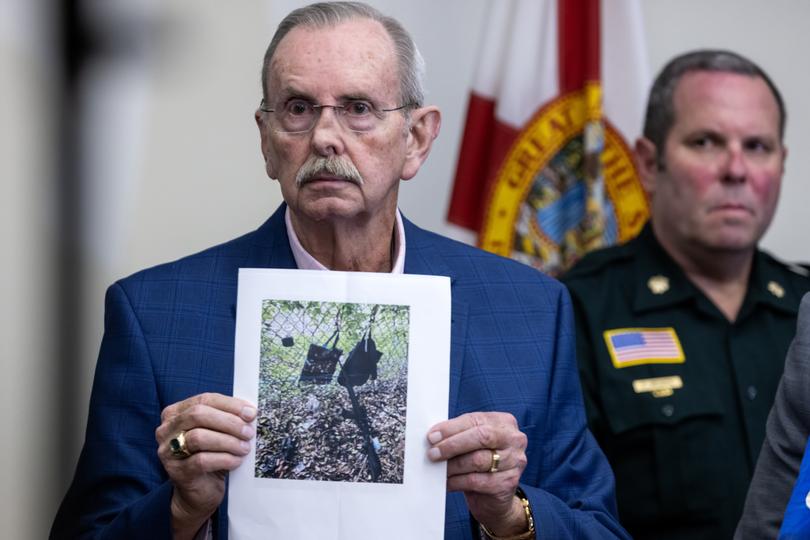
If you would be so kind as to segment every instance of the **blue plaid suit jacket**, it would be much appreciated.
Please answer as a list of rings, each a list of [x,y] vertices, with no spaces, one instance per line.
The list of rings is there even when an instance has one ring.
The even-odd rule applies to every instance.
[[[173,488],[158,459],[154,433],[163,407],[204,391],[232,394],[237,275],[239,267],[296,268],[284,224],[284,204],[268,221],[252,233],[175,262],[143,271],[111,285],[106,296],[105,328],[92,392],[86,438],[74,479],[52,527],[53,538],[170,538],[170,501]],[[586,426],[574,352],[572,317],[568,294],[559,283],[526,266],[427,232],[404,220],[407,245],[405,273],[450,276],[452,296],[452,321],[449,417],[473,411],[502,411],[512,413],[528,437],[527,464],[520,483],[530,500],[540,539],[627,537],[616,521],[613,474]],[[447,496],[445,539],[472,539],[474,528],[462,494],[452,493]],[[227,538],[227,498],[213,519],[218,538]]]

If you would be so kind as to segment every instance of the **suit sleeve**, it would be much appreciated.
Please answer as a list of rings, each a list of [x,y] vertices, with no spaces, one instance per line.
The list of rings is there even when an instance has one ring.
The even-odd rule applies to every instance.
[[[548,412],[545,425],[534,436],[543,440],[530,440],[529,444],[541,449],[539,457],[542,461],[538,485],[520,484],[529,498],[536,525],[538,539],[630,538],[617,521],[613,474],[606,459],[587,428],[575,356],[574,331],[571,305],[567,291],[561,286],[558,301],[553,358],[548,385],[545,389],[548,394]]]
[[[152,539],[171,538],[170,505],[172,487],[158,459],[154,430],[160,423],[160,403],[147,343],[130,301],[121,285],[115,284],[107,290],[105,312],[105,329],[96,370],[90,404],[86,436],[74,479],[56,517],[51,533],[51,538],[111,539],[148,538]]]
[[[777,538],[785,510],[798,474],[810,429],[810,402],[807,398],[807,389],[810,385],[810,292],[802,300],[796,334],[787,354],[784,373],[779,385],[775,399],[766,424],[766,434],[746,500],[743,514],[735,534],[736,540]]]

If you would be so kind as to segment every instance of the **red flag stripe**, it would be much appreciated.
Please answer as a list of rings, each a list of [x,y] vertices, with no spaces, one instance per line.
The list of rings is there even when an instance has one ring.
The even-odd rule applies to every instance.
[[[463,159],[459,158],[448,214],[448,221],[471,230],[479,231],[488,192],[496,171],[519,132],[518,130],[498,121],[495,117],[495,100],[471,93],[467,114],[467,118],[459,154]],[[487,182],[482,182],[481,178],[486,178]]]
[[[558,44],[560,93],[565,93],[581,89],[586,81],[599,81],[600,74],[600,0],[558,0]]]

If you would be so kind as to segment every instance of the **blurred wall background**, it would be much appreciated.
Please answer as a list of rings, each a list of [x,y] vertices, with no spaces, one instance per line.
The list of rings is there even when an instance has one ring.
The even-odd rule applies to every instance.
[[[147,266],[185,255],[257,227],[281,201],[277,187],[265,177],[253,114],[260,98],[259,71],[263,52],[280,18],[305,2],[293,0],[188,3],[175,0],[0,0],[0,229],[4,251],[0,289],[0,342],[4,371],[0,395],[5,436],[0,446],[3,461],[0,530],[6,538],[45,538],[58,503],[67,487],[81,444],[93,370],[102,329],[104,289],[114,280]],[[810,261],[810,248],[801,235],[810,229],[810,139],[805,126],[810,117],[810,103],[804,95],[810,79],[803,53],[810,48],[810,3],[800,0],[713,0],[649,0],[643,3],[651,71],[655,72],[674,54],[697,47],[725,47],[749,56],[767,70],[783,92],[789,114],[786,139],[789,150],[780,208],[763,245],[781,258]],[[413,34],[427,62],[428,100],[443,109],[443,130],[423,171],[401,189],[401,206],[406,215],[423,226],[456,237],[465,236],[444,221],[481,29],[486,22],[486,0],[373,0],[369,3],[399,18]]]

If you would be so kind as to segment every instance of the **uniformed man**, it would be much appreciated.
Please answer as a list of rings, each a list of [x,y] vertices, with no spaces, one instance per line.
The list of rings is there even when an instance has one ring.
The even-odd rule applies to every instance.
[[[658,76],[650,93],[643,134],[635,146],[637,165],[651,204],[651,219],[637,238],[624,245],[595,252],[585,257],[564,279],[573,297],[577,321],[577,346],[590,426],[616,473],[620,520],[636,539],[731,539],[764,436],[765,423],[783,368],[785,354],[794,332],[800,299],[810,286],[807,267],[785,264],[756,247],[771,221],[777,202],[786,152],[783,142],[785,111],[781,95],[767,75],[752,62],[732,52],[703,50],[673,59]]]

